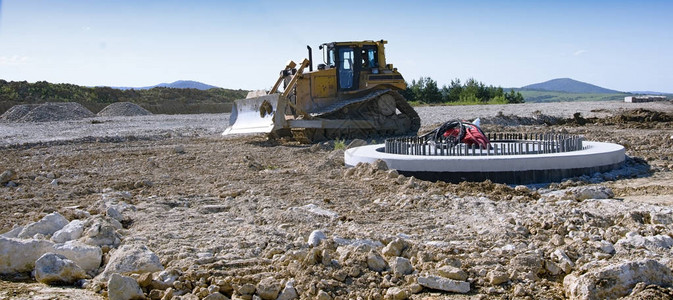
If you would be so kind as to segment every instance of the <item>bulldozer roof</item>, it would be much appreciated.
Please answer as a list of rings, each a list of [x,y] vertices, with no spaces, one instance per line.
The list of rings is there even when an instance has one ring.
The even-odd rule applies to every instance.
[[[376,41],[370,40],[367,40],[363,41],[351,41],[335,42],[325,43],[322,45],[331,46],[345,46],[343,45],[349,46],[353,46],[360,47],[366,45],[368,45],[387,44],[387,41],[383,40]]]

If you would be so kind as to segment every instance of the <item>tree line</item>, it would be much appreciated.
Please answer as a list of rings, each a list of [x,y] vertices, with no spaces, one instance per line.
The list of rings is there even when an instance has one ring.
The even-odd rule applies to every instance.
[[[57,84],[41,81],[30,83],[23,81],[6,81],[0,79],[0,114],[15,104],[34,104],[48,102],[77,102],[93,110],[98,110],[114,102],[132,102],[142,106],[156,113],[169,113],[161,107],[169,107],[172,113],[191,113],[204,110],[198,105],[208,105],[207,111],[217,106],[216,110],[230,109],[232,100],[245,98],[247,91],[218,88],[206,90],[159,87],[145,90],[128,89],[124,90],[107,87],[88,87],[71,84]],[[179,108],[188,108],[184,112]]]
[[[432,104],[449,103],[462,103],[469,104],[490,103],[495,104],[524,103],[524,98],[521,93],[510,89],[510,92],[505,92],[502,87],[488,86],[471,78],[463,83],[458,79],[451,80],[450,86],[445,85],[439,88],[436,81],[429,77],[422,77],[407,84],[407,88],[403,93],[406,99],[413,102],[419,102]]]

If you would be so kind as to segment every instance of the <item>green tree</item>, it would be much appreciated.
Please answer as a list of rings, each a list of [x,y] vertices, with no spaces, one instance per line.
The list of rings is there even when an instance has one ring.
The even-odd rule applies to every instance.
[[[437,85],[437,82],[433,80],[429,77],[427,77],[424,82],[425,83],[423,87],[421,92],[423,101],[427,103],[441,103],[443,99],[442,100],[442,95]]]
[[[520,92],[516,92],[512,89],[510,89],[510,92],[505,95],[505,100],[506,98],[507,103],[525,103],[524,98]]]
[[[453,80],[451,80],[450,86],[447,88],[442,88],[447,90],[445,97],[446,102],[456,102],[460,100],[460,96],[463,90],[463,87],[460,81],[461,80],[457,78]]]

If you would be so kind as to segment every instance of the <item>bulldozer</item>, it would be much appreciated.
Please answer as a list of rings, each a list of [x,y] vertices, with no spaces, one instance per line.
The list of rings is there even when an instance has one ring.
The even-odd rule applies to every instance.
[[[301,143],[310,143],[324,140],[362,138],[397,135],[416,135],[420,126],[420,117],[400,93],[406,86],[405,80],[393,65],[386,62],[385,49],[386,40],[368,41],[333,42],[320,45],[323,63],[317,64],[317,70],[313,70],[312,48],[307,45],[308,59],[303,59],[299,66],[293,61],[289,60],[270,91],[253,91],[248,93],[246,99],[235,100],[230,118],[230,126],[224,130],[223,135],[250,133],[268,133],[270,138],[291,137]]]

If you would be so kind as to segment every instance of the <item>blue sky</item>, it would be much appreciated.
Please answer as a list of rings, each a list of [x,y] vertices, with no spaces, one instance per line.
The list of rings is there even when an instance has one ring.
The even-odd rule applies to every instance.
[[[260,89],[270,87],[287,60],[301,61],[306,55],[306,44],[315,48],[323,42],[351,40],[388,40],[387,57],[409,81],[428,75],[443,85],[456,78],[463,80],[472,77],[489,85],[516,87],[562,77],[567,77],[621,91],[644,90],[673,92],[673,1],[342,1],[338,2],[312,1],[158,1],[1,0],[0,5],[0,79],[70,83],[82,85],[143,86],[178,80],[195,80],[225,88]]]

